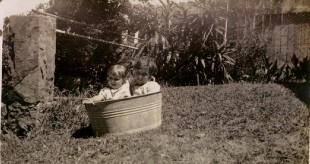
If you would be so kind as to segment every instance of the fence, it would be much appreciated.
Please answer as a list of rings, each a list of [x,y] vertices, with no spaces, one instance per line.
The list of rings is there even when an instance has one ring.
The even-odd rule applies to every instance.
[[[257,18],[256,28],[260,31],[267,37],[271,38],[271,42],[268,46],[267,51],[267,55],[271,61],[277,61],[278,68],[282,67],[284,64],[288,64],[293,69],[293,65],[291,61],[294,55],[297,59],[302,60],[310,55],[310,12],[304,12],[302,13],[290,13],[280,14],[262,15],[259,20]]]

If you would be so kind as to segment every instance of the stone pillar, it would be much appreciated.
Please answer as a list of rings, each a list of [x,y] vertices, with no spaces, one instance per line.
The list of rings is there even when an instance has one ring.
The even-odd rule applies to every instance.
[[[3,55],[2,53],[3,51],[3,20],[4,22],[3,15],[3,11],[0,11],[0,51],[1,57],[0,55],[0,60],[3,61],[3,57],[2,59]],[[2,78],[2,64],[0,68],[0,74]],[[0,82],[0,88],[2,88],[2,79]],[[0,92],[0,97],[1,99],[2,95],[1,93],[3,92]],[[2,104],[1,102],[1,109],[3,105]]]
[[[12,70],[11,79],[9,83],[10,86],[14,87],[15,91],[23,98],[25,102],[34,103],[41,101],[47,101],[53,98],[55,64],[56,44],[56,22],[55,18],[48,17],[44,16],[32,15],[30,16],[12,16],[9,18],[10,22],[9,24],[12,30],[13,35],[14,51],[10,57]]]

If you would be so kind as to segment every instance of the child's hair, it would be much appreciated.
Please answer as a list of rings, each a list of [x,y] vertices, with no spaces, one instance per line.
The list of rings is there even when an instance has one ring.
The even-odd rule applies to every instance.
[[[134,65],[133,68],[136,69],[146,69],[150,72],[149,73],[151,76],[156,74],[157,70],[157,67],[153,58],[146,56],[144,56],[140,58],[139,59]]]
[[[127,75],[127,70],[125,66],[117,64],[118,65],[114,65],[110,67],[108,71],[108,75],[112,75],[119,76],[123,79],[126,79]]]

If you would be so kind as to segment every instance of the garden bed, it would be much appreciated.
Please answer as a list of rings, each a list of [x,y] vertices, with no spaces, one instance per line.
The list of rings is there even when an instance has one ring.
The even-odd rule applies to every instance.
[[[120,163],[134,163],[138,162],[149,163],[170,163],[174,162],[197,163],[307,163],[309,152],[309,119],[309,109],[300,101],[294,95],[291,91],[282,86],[274,84],[230,84],[226,85],[163,88],[163,111],[162,126],[156,129],[130,135],[112,136],[97,138],[92,137],[91,131],[88,126],[88,120],[85,109],[77,102],[73,103],[68,101],[54,109],[49,109],[42,113],[47,116],[42,123],[27,138],[20,140],[11,134],[1,135],[1,161],[5,163],[88,163]]]

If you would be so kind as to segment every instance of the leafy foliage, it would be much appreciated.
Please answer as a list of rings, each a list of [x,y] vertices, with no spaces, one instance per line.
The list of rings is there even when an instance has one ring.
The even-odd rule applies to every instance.
[[[266,57],[266,50],[268,42],[266,42],[264,38],[258,37],[260,36],[253,33],[250,33],[244,38],[237,41],[238,45],[237,46],[237,53],[232,56],[236,59],[236,63],[234,67],[230,68],[233,78],[238,81],[241,80],[255,82],[253,81],[260,82],[266,82],[270,80],[267,75],[270,64],[269,65],[268,60]]]
[[[158,19],[162,20],[160,27],[140,49],[135,55],[140,56],[142,51],[146,55],[154,56],[160,68],[158,75],[160,80],[176,85],[189,85],[215,83],[222,83],[227,80],[231,79],[226,68],[226,64],[234,64],[234,60],[228,56],[234,51],[232,44],[227,46],[226,35],[226,30],[218,20],[219,15],[209,9],[211,8],[216,9],[216,6],[209,6],[203,1],[198,1],[190,8],[187,6],[178,5],[168,0],[166,2],[160,1],[162,5],[158,10],[162,12]],[[198,10],[198,12],[194,11],[190,9]]]
[[[156,8],[152,5],[148,3],[144,3],[142,4],[136,4],[132,5],[128,10],[131,12],[128,12],[128,20],[129,18],[128,25],[128,29],[130,33],[133,32],[133,33],[139,31],[140,35],[140,38],[148,38],[151,32],[152,33],[158,29],[159,21],[157,18],[157,13]]]
[[[287,70],[285,74],[291,74],[284,77],[279,69],[274,70],[275,63],[269,63],[265,55],[267,42],[261,40],[251,29],[251,20],[255,9],[248,4],[252,3],[260,6],[267,6],[271,9],[276,9],[283,2],[267,3],[260,1],[232,1],[228,4],[227,1],[197,0],[190,3],[177,4],[169,0],[160,0],[161,6],[154,6],[143,0],[141,4],[132,4],[127,0],[118,1],[114,0],[105,1],[101,0],[88,1],[84,0],[53,0],[48,12],[89,24],[105,30],[100,31],[85,27],[76,26],[67,22],[57,21],[58,28],[120,43],[124,37],[120,35],[122,31],[127,31],[130,36],[139,31],[139,43],[135,45],[140,49],[134,51],[110,45],[73,38],[58,34],[57,39],[56,85],[60,88],[68,88],[67,82],[63,82],[68,77],[73,77],[71,81],[78,83],[78,87],[71,88],[86,88],[91,84],[99,88],[105,79],[106,70],[110,65],[120,62],[129,65],[134,60],[145,55],[155,57],[159,70],[157,76],[159,81],[173,85],[221,84],[226,82],[243,80],[250,81],[264,82],[276,79],[283,80],[307,76],[299,73],[289,73],[296,68],[300,71],[305,69],[299,66],[301,61],[294,67],[285,67],[281,70]]]
[[[309,82],[310,80],[310,61],[309,57],[306,57],[300,60],[294,55],[291,59],[292,64],[285,63],[284,65],[279,68],[278,69],[277,61],[270,63],[270,66],[268,70],[268,75],[273,77],[272,78],[276,81],[289,82],[302,82],[304,81]]]
[[[69,89],[71,90],[87,88],[93,86],[99,89],[106,79],[106,72],[109,67],[119,61],[122,56],[123,49],[117,46],[87,40],[61,34],[57,34],[55,83],[60,89]],[[55,0],[51,2],[51,6],[47,10],[47,12],[63,17],[75,20],[84,23],[89,24],[96,27],[98,29],[93,29],[86,26],[82,26],[70,23],[65,21],[57,20],[57,28],[62,30],[102,39],[113,42],[120,43],[122,39],[121,32],[129,27],[125,16],[130,8],[130,4],[128,0],[117,1],[97,0],[92,1],[84,0]]]
[[[265,38],[261,35],[253,33],[250,33],[244,38],[238,41],[237,40],[238,46],[238,51],[233,56],[236,60],[235,66],[229,68],[232,74],[231,74],[234,79],[238,81],[261,82],[294,82],[309,81],[309,77],[310,73],[309,70],[309,66],[310,62],[308,56],[303,59],[298,59],[295,55],[286,63],[279,67],[278,62],[269,60],[267,54],[267,45],[270,44],[270,38]]]

